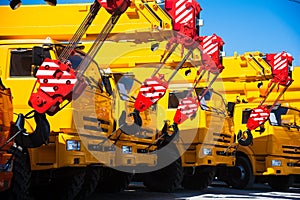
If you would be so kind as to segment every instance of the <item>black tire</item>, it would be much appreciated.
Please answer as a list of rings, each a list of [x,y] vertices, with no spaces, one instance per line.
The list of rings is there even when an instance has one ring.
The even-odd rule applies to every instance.
[[[173,192],[180,187],[183,177],[183,170],[181,162],[181,158],[179,158],[169,165],[159,170],[153,172],[147,173],[144,176],[144,184],[150,191],[163,192]]]
[[[1,191],[0,194],[0,199],[9,199],[10,195],[10,191],[8,188],[7,190]]]
[[[103,174],[103,169],[102,167],[94,166],[88,166],[86,170],[85,178],[82,188],[77,196],[76,195],[76,200],[84,200],[89,198],[93,193],[97,187],[100,179]]]
[[[17,148],[13,148],[14,159],[13,164],[13,176],[11,186],[11,193],[10,195],[12,199],[17,200],[27,200],[32,199],[30,195],[29,190],[31,183],[31,172],[29,155],[27,150],[25,149],[21,150]]]
[[[35,187],[33,188],[35,195],[35,199],[39,199],[50,200],[54,199],[59,200],[74,200],[81,190],[83,185],[86,171],[86,168],[72,167],[67,167],[65,168],[61,168],[51,171],[51,177],[48,178],[49,180],[48,184],[43,184],[39,185],[39,181],[43,180],[42,179],[37,181],[37,183],[35,183]]]
[[[293,177],[291,176],[269,176],[268,179],[268,183],[271,188],[277,191],[286,191],[288,190],[291,185],[292,187],[293,181]]]
[[[76,168],[72,169],[72,172],[68,178],[67,176],[66,182],[62,181],[63,185],[60,187],[64,188],[63,192],[59,195],[59,199],[64,200],[73,200],[81,190],[83,185],[86,171],[82,168]]]
[[[111,168],[106,167],[104,168],[103,169],[103,175],[100,179],[97,187],[97,191],[102,192],[109,193],[118,192],[122,191],[127,188],[133,176],[132,174],[116,170]]]
[[[248,158],[241,156],[237,156],[236,161],[236,166],[231,168],[228,170],[229,174],[227,179],[226,181],[228,185],[233,187],[234,188],[240,189],[251,188],[253,185],[255,179],[250,161],[249,162]]]
[[[200,168],[196,169],[195,174],[191,175],[184,175],[182,185],[185,189],[202,190],[206,189],[212,182],[213,181],[216,174],[216,169],[213,167],[208,167],[206,168]]]
[[[238,141],[239,144],[243,146],[250,146],[248,145],[252,144],[253,140],[253,136],[250,130],[247,130],[243,132],[240,130],[238,133],[237,137]]]
[[[161,149],[157,153],[158,160],[157,158],[158,168],[160,165],[164,165],[167,163],[171,163],[163,168],[159,168],[154,171],[143,174],[143,180],[144,184],[150,191],[163,192],[172,192],[179,188],[183,179],[183,170],[180,155],[176,146],[174,143],[168,140],[172,138],[168,138],[161,143]]]

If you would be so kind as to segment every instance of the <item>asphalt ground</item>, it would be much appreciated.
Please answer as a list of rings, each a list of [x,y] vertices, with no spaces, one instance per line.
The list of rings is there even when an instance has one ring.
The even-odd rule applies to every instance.
[[[196,200],[200,199],[207,200],[213,200],[229,199],[233,200],[258,199],[266,199],[285,200],[300,199],[300,188],[291,188],[286,192],[277,192],[272,190],[268,185],[260,184],[256,184],[250,189],[244,190],[234,189],[229,187],[224,184],[218,182],[214,183],[206,189],[201,191],[191,190],[186,190],[182,188],[172,193],[167,193],[151,192],[146,189],[140,182],[132,182],[127,190],[119,193],[96,193],[88,200],[142,200]]]

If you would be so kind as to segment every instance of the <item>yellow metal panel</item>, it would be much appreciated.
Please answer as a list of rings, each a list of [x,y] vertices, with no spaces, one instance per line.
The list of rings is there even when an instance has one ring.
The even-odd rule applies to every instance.
[[[88,13],[91,4],[83,3],[85,4],[68,4],[58,5],[54,7],[46,5],[22,5],[18,10],[13,10],[8,6],[0,6],[0,11],[3,17],[0,27],[0,39],[15,38],[44,38],[48,36],[58,40],[69,40],[76,31],[79,26]],[[161,19],[156,16],[148,7],[146,7],[142,1],[135,1],[120,18],[113,30],[112,33],[121,33],[133,30],[154,30],[159,28],[160,26]],[[86,33],[83,39],[92,39],[99,34],[101,30],[111,16],[104,8],[101,8],[98,14]],[[168,21],[163,21],[164,26],[160,28],[171,29],[171,19],[166,17],[166,14],[159,8],[156,9],[156,14],[162,15],[162,19]],[[151,3],[152,7],[157,4]]]
[[[220,75],[220,77],[224,81],[252,81],[263,80],[266,78],[270,78],[272,77],[271,66],[266,63],[262,58],[263,54],[259,52],[247,52],[246,54],[240,55],[235,54],[234,56],[222,57],[224,69]],[[262,68],[263,66],[265,75],[262,72]],[[257,62],[253,61],[256,60]],[[258,62],[259,64],[256,63]]]
[[[158,16],[161,21],[161,25],[160,23],[161,28],[165,29],[169,29],[172,28],[172,23],[171,25],[172,20],[168,14],[159,6],[157,5],[155,1],[148,0],[148,1],[144,1],[145,3],[148,2],[147,3],[149,7],[156,15],[157,16]]]

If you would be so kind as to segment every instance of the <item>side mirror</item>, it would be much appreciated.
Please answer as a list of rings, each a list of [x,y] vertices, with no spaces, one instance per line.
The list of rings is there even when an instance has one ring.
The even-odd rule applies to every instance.
[[[40,66],[43,63],[44,59],[44,51],[43,47],[35,46],[34,48],[33,46],[32,55],[32,64],[36,66]]]

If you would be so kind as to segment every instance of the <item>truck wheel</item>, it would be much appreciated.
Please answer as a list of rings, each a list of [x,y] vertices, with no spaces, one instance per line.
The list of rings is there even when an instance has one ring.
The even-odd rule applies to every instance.
[[[184,175],[182,185],[185,189],[189,189],[202,190],[207,188],[212,182],[214,178],[216,173],[216,169],[212,167],[210,167],[202,170],[200,169],[195,169],[197,170],[194,175]]]
[[[271,188],[277,191],[287,191],[292,184],[293,182],[293,177],[291,176],[269,176],[268,179],[268,183]]]
[[[54,199],[59,200],[74,200],[81,190],[83,184],[86,172],[86,168],[82,167],[66,167],[62,168],[46,170],[41,170],[33,171],[32,178],[31,191],[33,195],[35,200],[41,199],[46,200],[50,200]]]
[[[240,129],[237,136],[238,140],[238,143],[243,146],[249,146],[253,141],[253,136],[250,130],[247,130],[243,132]]]
[[[233,187],[233,188],[242,189],[249,188],[253,185],[255,177],[254,177],[251,165],[249,161],[246,157],[241,156],[237,156],[236,161],[236,166],[229,169],[229,173],[227,181],[227,184]]]
[[[11,187],[11,195],[12,199],[17,200],[27,200],[32,199],[29,194],[29,190],[31,183],[31,173],[29,157],[28,152],[27,150],[23,149],[23,151],[19,150],[18,148],[14,148],[13,151],[14,156],[13,169],[13,175]]]
[[[101,177],[97,187],[97,191],[102,192],[106,192],[110,193],[115,192],[119,192],[127,188],[132,178],[132,174],[116,170],[111,168],[106,167],[104,168],[103,169],[103,176]]]
[[[49,181],[47,185],[36,186],[35,190],[38,190],[36,195],[36,199],[44,199],[69,200],[74,200],[81,190],[83,185],[86,172],[86,168],[76,167],[67,167],[63,168],[55,169],[51,171],[51,176],[47,179],[49,179]]]
[[[72,168],[71,167],[69,176],[67,177],[65,181],[61,180],[59,181],[64,184],[60,187],[63,188],[62,194],[61,192],[59,195],[59,199],[64,200],[73,200],[76,196],[81,190],[83,185],[86,172],[85,168]]]
[[[102,175],[103,171],[104,170],[100,167],[96,166],[88,166],[86,170],[86,172],[83,185],[82,184],[82,188],[79,193],[76,197],[75,199],[78,200],[83,200],[87,199],[92,195],[95,190]]]
[[[172,192],[177,189],[180,185],[182,181],[183,177],[183,171],[181,163],[181,158],[179,158],[169,165],[159,170],[153,172],[147,173],[144,176],[144,184],[148,189],[152,191],[163,192]]]
[[[0,191],[0,199],[9,199],[10,191],[11,190],[7,189],[3,191]]]

